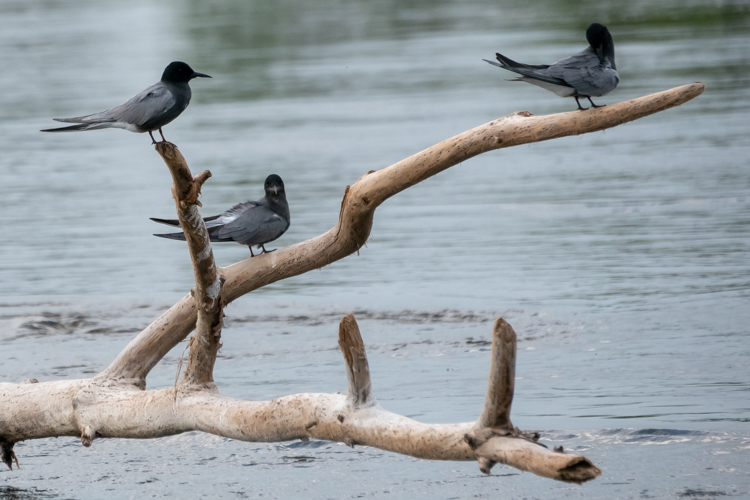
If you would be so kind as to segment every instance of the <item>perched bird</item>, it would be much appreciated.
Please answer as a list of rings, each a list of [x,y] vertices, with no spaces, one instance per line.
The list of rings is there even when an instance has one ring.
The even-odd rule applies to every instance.
[[[164,71],[161,80],[143,91],[123,104],[102,112],[84,116],[69,118],[54,118],[58,122],[76,123],[77,125],[52,129],[40,130],[44,132],[61,132],[94,130],[108,128],[120,128],[139,133],[148,132],[152,140],[152,144],[156,143],[152,134],[156,129],[160,132],[163,141],[165,140],[161,129],[180,115],[187,107],[191,98],[191,90],[188,83],[191,79],[198,77],[212,78],[208,75],[195,72],[189,65],[183,62],[176,61],[169,64]]]
[[[236,205],[222,214],[204,218],[211,242],[226,242],[233,241],[248,246],[253,257],[252,245],[262,249],[262,253],[269,253],[263,245],[279,238],[290,227],[290,212],[285,193],[284,183],[278,175],[272,174],[266,178],[264,187],[265,196],[255,201],[249,201]],[[185,241],[185,233],[171,233],[169,234],[154,234],[159,237]],[[151,218],[155,222],[178,227],[180,223],[176,220],[170,220]]]
[[[484,59],[487,63],[523,75],[510,81],[523,81],[543,88],[563,97],[574,97],[580,110],[588,109],[580,105],[579,98],[587,97],[593,107],[599,107],[590,98],[606,95],[616,88],[619,82],[619,76],[616,68],[614,44],[611,35],[606,27],[595,22],[587,28],[586,37],[590,46],[579,53],[550,65],[528,65],[516,62],[496,52],[498,63]]]

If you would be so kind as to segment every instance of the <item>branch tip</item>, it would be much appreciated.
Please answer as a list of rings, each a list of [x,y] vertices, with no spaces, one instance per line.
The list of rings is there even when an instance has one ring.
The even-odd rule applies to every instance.
[[[6,441],[0,437],[0,460],[8,466],[10,470],[13,470],[12,467],[14,460],[17,468],[20,469],[20,466],[17,457],[14,452],[13,448],[16,442],[12,441]]]
[[[480,471],[487,475],[491,475],[491,470],[497,462],[491,460],[484,457],[478,457],[477,461],[478,461]]]
[[[601,470],[584,457],[579,457],[579,459],[574,461],[558,471],[561,481],[572,483],[579,484],[592,480],[601,475]]]

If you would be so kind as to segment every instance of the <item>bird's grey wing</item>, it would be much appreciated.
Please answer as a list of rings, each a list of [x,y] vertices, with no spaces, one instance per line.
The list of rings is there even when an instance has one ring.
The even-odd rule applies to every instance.
[[[163,83],[159,82],[122,104],[100,114],[103,118],[136,125],[141,125],[147,122],[157,115],[166,111],[176,104],[176,99],[173,94]]]
[[[90,123],[119,122],[137,125],[142,125],[156,115],[171,108],[176,102],[176,98],[163,83],[159,82],[146,89],[126,102],[102,112],[84,116],[71,118],[55,118],[56,121],[74,123]]]
[[[615,88],[619,82],[619,77],[616,70],[612,69],[608,61],[602,64],[597,54],[592,50],[587,49],[580,53],[557,62],[547,70],[550,75],[561,79],[574,88],[580,95],[597,96],[605,95]]]
[[[483,60],[489,63],[502,68],[516,73],[529,78],[549,83],[555,85],[564,86],[568,86],[566,82],[558,77],[549,74],[548,69],[551,68],[547,65],[529,65],[517,62],[499,53],[495,53],[499,64],[488,60]],[[516,80],[523,80],[521,78]]]
[[[231,240],[247,244],[258,244],[268,242],[274,240],[283,234],[289,226],[289,221],[266,207],[257,205],[242,212],[237,218],[223,226],[215,233],[219,239],[224,241]]]
[[[219,215],[210,218],[210,223],[206,225],[209,227],[214,227],[228,224],[234,221],[243,214],[247,210],[258,206],[258,201],[246,201],[236,205]],[[203,219],[208,223],[209,219]]]

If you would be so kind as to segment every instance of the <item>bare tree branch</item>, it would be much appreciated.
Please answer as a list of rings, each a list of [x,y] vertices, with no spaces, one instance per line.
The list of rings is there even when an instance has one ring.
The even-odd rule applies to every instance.
[[[455,136],[383,170],[368,173],[346,189],[337,226],[316,238],[232,265],[220,273],[215,265],[206,228],[197,209],[201,186],[211,175],[206,171],[194,178],[177,148],[168,142],[156,145],[173,176],[173,190],[179,221],[185,233],[195,273],[196,289],[139,334],[104,371],[93,379],[19,384],[0,383],[0,459],[10,467],[16,459],[12,446],[20,440],[57,436],[79,436],[86,447],[99,437],[151,438],[198,430],[247,441],[276,441],[315,438],[343,442],[351,446],[365,445],[422,458],[446,460],[477,460],[482,471],[488,474],[493,465],[501,463],[561,481],[582,482],[598,477],[600,470],[584,457],[551,451],[538,443],[539,433],[521,431],[512,425],[510,415],[514,388],[516,347],[515,332],[504,320],[498,319],[494,326],[491,372],[486,401],[480,419],[474,423],[435,425],[421,423],[383,410],[373,397],[365,349],[354,317],[348,314],[340,323],[339,338],[347,369],[349,392],[346,396],[327,394],[300,394],[264,402],[240,401],[218,395],[211,376],[220,342],[223,306],[244,294],[268,284],[327,265],[358,250],[369,237],[375,209],[392,195],[467,159],[490,150],[601,130],[682,104],[703,92],[703,84],[692,84],[600,109],[536,117],[522,111]],[[195,329],[184,381],[174,389],[144,391],[146,374],[173,347]]]
[[[700,95],[706,86],[696,83],[600,108],[533,117],[529,112],[514,113],[457,135],[384,169],[367,173],[345,191],[339,221],[335,227],[318,237],[231,265],[222,271],[225,276],[224,299],[225,305],[245,294],[274,282],[323,267],[358,251],[369,238],[375,209],[388,198],[426,179],[481,153],[503,148],[603,130],[680,105]],[[124,359],[133,358],[121,375],[124,379],[144,378],[164,355],[187,336],[196,324],[196,312],[189,296],[184,298],[138,335],[125,349],[112,364],[122,365]]]
[[[224,279],[219,272],[215,264],[207,229],[198,209],[200,205],[198,199],[202,185],[212,174],[206,170],[194,178],[183,156],[174,144],[167,142],[160,142],[155,145],[156,151],[161,155],[173,178],[172,194],[175,200],[178,219],[185,235],[194,270],[196,287],[191,293],[191,305],[198,303],[195,325],[196,334],[191,340],[189,357],[183,383],[194,384],[213,384],[212,376],[213,368],[220,343],[223,314],[222,284]],[[119,380],[145,388],[144,361],[138,357],[140,353],[136,352],[130,355],[118,357],[106,371],[101,374],[100,378]]]

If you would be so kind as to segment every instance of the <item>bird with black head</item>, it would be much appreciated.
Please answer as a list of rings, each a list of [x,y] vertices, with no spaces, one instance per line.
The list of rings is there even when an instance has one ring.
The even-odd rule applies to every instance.
[[[589,46],[579,53],[550,65],[529,65],[517,62],[499,53],[495,53],[499,63],[484,59],[488,63],[522,75],[510,81],[523,81],[540,87],[552,92],[561,97],[574,97],[580,110],[588,109],[581,106],[579,98],[586,97],[594,108],[599,107],[590,98],[607,95],[616,88],[620,80],[615,61],[615,54],[613,38],[606,27],[594,22],[587,28],[586,35]]]
[[[276,173],[267,177],[264,184],[265,196],[257,200],[241,203],[218,215],[204,218],[211,242],[236,242],[243,245],[247,245],[250,250],[251,258],[255,256],[251,248],[255,245],[264,253],[268,253],[264,245],[275,240],[285,233],[290,225],[290,212],[282,179]],[[184,233],[154,234],[159,237],[185,241]],[[179,221],[154,218],[150,219],[156,222],[179,227]]]
[[[158,130],[163,141],[165,141],[162,128],[175,119],[185,110],[191,100],[191,92],[189,81],[197,77],[212,78],[208,75],[196,72],[187,63],[176,61],[169,64],[164,71],[161,80],[119,106],[94,114],[70,118],[55,118],[56,121],[77,124],[71,126],[41,130],[43,132],[66,132],[95,130],[109,128],[119,128],[138,133],[148,132],[152,140],[152,144],[156,144],[152,132]]]

